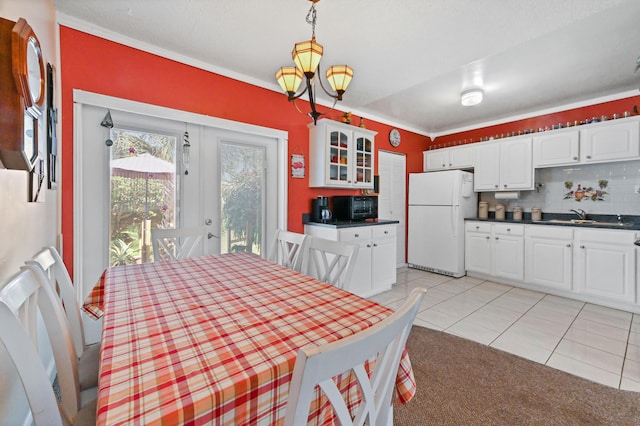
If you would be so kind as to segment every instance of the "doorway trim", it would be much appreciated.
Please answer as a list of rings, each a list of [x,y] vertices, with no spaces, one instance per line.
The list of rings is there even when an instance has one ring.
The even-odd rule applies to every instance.
[[[183,122],[237,132],[272,138],[277,141],[277,161],[278,165],[277,176],[277,227],[286,229],[287,224],[288,202],[287,198],[288,184],[287,164],[288,146],[288,132],[284,131],[181,110],[135,101],[74,89],[73,94],[74,109],[73,136],[73,169],[74,173],[73,180],[73,254],[74,264],[73,279],[74,283],[80,283],[76,287],[78,300],[82,301],[85,283],[81,283],[81,275],[76,265],[83,265],[83,249],[81,236],[83,227],[82,206],[82,192],[84,172],[82,162],[82,134],[82,105],[118,110],[125,112],[149,116],[157,118]]]

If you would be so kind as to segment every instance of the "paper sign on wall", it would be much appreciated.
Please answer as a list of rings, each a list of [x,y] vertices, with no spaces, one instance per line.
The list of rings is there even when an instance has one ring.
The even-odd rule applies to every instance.
[[[304,178],[305,174],[305,162],[304,155],[298,154],[291,154],[291,174],[292,178]]]

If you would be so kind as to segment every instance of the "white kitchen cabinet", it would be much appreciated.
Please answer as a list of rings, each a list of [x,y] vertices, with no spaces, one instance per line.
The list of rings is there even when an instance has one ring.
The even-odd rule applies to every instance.
[[[486,222],[477,222],[467,221],[465,224],[466,233],[465,234],[465,269],[468,271],[489,275],[491,274],[491,224]]]
[[[465,169],[474,167],[473,156],[474,148],[470,145],[466,146],[459,146],[428,151],[423,152],[424,161],[423,168],[425,172],[429,171],[455,169]]]
[[[546,132],[534,135],[532,139],[533,161],[533,166],[537,168],[573,164],[580,162],[580,131],[576,128]]]
[[[532,138],[528,136],[505,139],[505,140],[478,143],[474,150],[474,190],[478,192],[489,191],[531,190],[534,186],[533,177],[532,154]]]
[[[349,242],[358,244],[359,248],[351,281],[344,289],[362,297],[368,297],[389,290],[396,281],[396,250],[397,224],[362,226],[339,228],[328,226],[320,226],[307,224],[304,228],[306,234],[335,241]]]
[[[522,280],[524,273],[523,267],[524,263],[524,251],[523,240],[524,226],[510,223],[506,224],[477,222],[467,221],[465,225],[465,270],[512,280]]]
[[[470,275],[494,279],[499,282],[523,287],[619,309],[629,309],[640,314],[640,276],[636,277],[636,270],[640,263],[640,252],[633,243],[640,233],[628,230],[587,228],[563,226],[518,224],[503,222],[467,221],[465,225],[465,267]]]
[[[611,300],[634,303],[636,299],[636,252],[634,244],[636,233],[632,231],[580,229],[575,232],[574,276],[576,284],[575,288],[578,292]]]
[[[375,156],[374,139],[376,132],[349,125],[328,119],[320,119],[315,126],[311,122],[308,126],[310,138],[309,171],[309,187],[349,188],[372,189],[374,172]]]
[[[493,224],[492,229],[492,248],[491,252],[492,258],[492,275],[508,279],[517,280],[523,280],[524,276],[524,226],[510,223],[508,224]]]
[[[588,163],[622,160],[630,160],[640,158],[640,122],[636,119],[627,119],[615,120],[592,124],[587,125],[580,129],[580,138],[581,162]]]
[[[524,258],[525,268],[525,282],[564,290],[571,290],[573,281],[573,228],[552,226],[525,226],[525,254]]]

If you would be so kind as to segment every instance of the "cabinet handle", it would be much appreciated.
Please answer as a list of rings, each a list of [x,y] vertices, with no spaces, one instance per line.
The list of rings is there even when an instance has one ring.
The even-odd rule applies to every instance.
[[[486,239],[488,240],[491,238],[488,236],[486,236]]]
[[[374,243],[373,246],[376,247],[377,247],[377,243]]]
[[[587,159],[591,159],[591,156],[589,155],[586,156]]]
[[[385,229],[384,234],[388,234],[388,230],[387,232]]]
[[[446,167],[446,164],[443,163],[442,166],[443,168]]]
[[[573,157],[573,160],[578,160],[578,157]]]
[[[506,231],[509,232],[512,230],[509,228],[507,228]]]
[[[571,244],[567,244],[566,246],[567,248],[571,248]]]
[[[452,163],[449,163],[449,167],[453,166],[452,165]]]
[[[370,248],[371,246],[371,244],[367,244],[367,248]]]
[[[495,240],[499,240],[499,237],[495,237]]]
[[[507,188],[507,184],[502,185],[505,187],[503,188]]]
[[[580,248],[583,249],[586,247],[584,245],[580,245]]]
[[[479,230],[479,226],[474,227],[478,230]]]
[[[495,187],[496,188],[498,188],[500,186],[496,184]]]
[[[359,238],[359,234],[355,234],[354,236],[355,238]]]

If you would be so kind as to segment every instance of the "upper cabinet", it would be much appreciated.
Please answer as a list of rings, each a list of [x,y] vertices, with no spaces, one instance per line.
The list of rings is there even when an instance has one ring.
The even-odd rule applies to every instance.
[[[534,189],[532,159],[532,140],[530,136],[500,140],[500,141],[478,143],[475,148],[474,157],[475,166],[474,173],[474,191],[500,191],[529,190]]]
[[[592,124],[578,128],[572,128],[538,134],[533,137],[533,163],[535,168],[578,164],[597,163],[615,161],[631,160],[640,158],[640,121],[636,118],[631,118]]]
[[[466,145],[423,152],[424,160],[424,172],[429,171],[453,169],[462,169],[471,168],[474,166],[473,157],[474,148],[470,145]]]
[[[581,144],[581,161],[586,163],[633,159],[640,157],[640,122],[636,119],[629,121],[610,121],[592,125],[580,130]]]
[[[574,128],[569,129],[542,133],[533,136],[533,161],[534,167],[548,167],[560,165],[566,165],[580,162],[580,151],[579,147],[580,135],[578,129]]]
[[[374,139],[376,132],[327,119],[320,119],[315,126],[311,122],[308,126],[310,130],[310,160],[309,187],[357,188],[366,189],[373,189],[374,162],[375,158]]]

